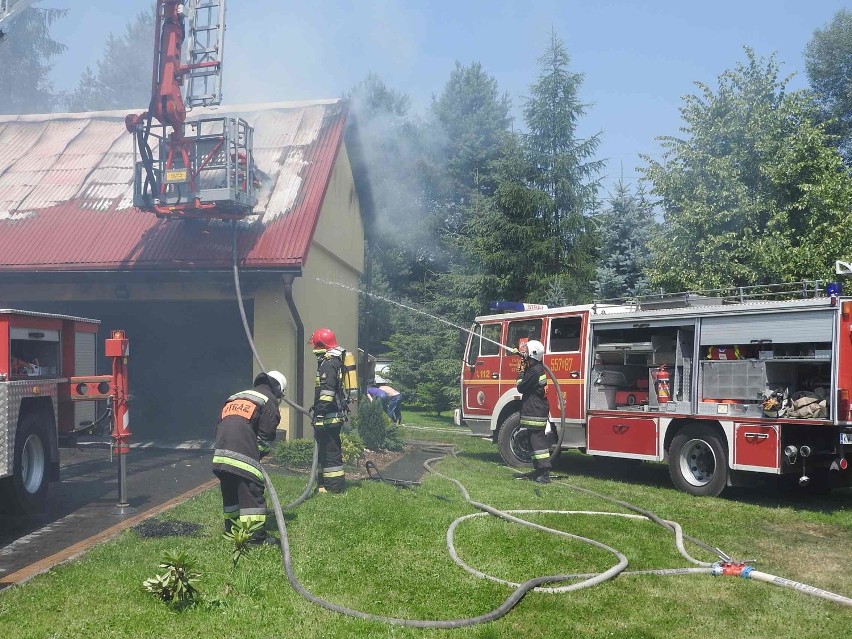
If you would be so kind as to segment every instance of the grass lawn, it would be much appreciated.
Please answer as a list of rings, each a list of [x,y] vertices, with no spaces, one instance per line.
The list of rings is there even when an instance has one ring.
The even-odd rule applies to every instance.
[[[562,594],[530,593],[506,616],[492,623],[456,630],[423,630],[363,621],[329,612],[302,599],[287,583],[276,547],[253,549],[230,576],[230,548],[221,535],[219,490],[207,491],[160,517],[198,523],[204,527],[192,537],[144,538],[131,530],[74,561],[0,594],[0,626],[7,637],[244,637],[501,637],[658,637],[692,639],[697,636],[797,638],[850,636],[852,610],[782,588],[738,578],[701,576],[624,576],[591,589]],[[458,458],[441,460],[438,470],[464,483],[473,498],[501,509],[620,510],[606,502],[585,496],[559,485],[569,482],[628,501],[682,524],[685,532],[739,557],[757,560],[756,568],[852,597],[852,491],[841,490],[819,499],[781,497],[770,491],[739,490],[720,498],[694,498],[672,489],[665,465],[645,464],[627,469],[578,454],[562,455],[556,470],[569,478],[547,486],[512,480],[512,472],[501,463],[495,446],[454,427],[449,417],[434,418],[405,409],[403,433],[410,439],[452,442],[464,451]],[[286,516],[295,571],[308,590],[335,603],[375,614],[418,619],[448,619],[481,615],[500,604],[511,591],[507,587],[473,577],[454,564],[446,551],[445,532],[455,518],[473,512],[452,484],[438,477],[426,476],[420,488],[403,489],[366,481],[351,484],[344,495],[319,494]],[[456,533],[456,547],[465,562],[486,573],[516,581],[553,573],[602,571],[616,562],[613,556],[597,548],[481,516],[461,524]],[[691,566],[675,550],[671,535],[653,523],[609,517],[530,515],[531,520],[609,544],[629,557],[629,570]],[[141,589],[143,580],[154,575],[162,552],[171,549],[183,549],[199,562],[202,602],[181,612],[172,609]],[[274,483],[282,501],[294,499],[304,487],[304,475],[274,475]],[[699,559],[714,560],[700,549],[688,548]],[[234,583],[230,595],[223,595],[227,581]]]

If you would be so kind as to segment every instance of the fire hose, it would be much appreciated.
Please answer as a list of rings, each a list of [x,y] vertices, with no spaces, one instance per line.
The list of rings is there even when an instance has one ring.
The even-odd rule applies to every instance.
[[[304,598],[322,607],[348,616],[402,626],[445,629],[470,626],[496,620],[508,613],[531,590],[555,593],[573,591],[594,586],[622,575],[652,574],[657,575],[703,574],[740,576],[782,586],[852,607],[852,599],[811,586],[758,571],[742,563],[733,562],[729,555],[683,533],[681,526],[676,522],[665,520],[653,513],[628,503],[578,486],[557,483],[573,490],[604,499],[633,511],[638,514],[588,511],[518,510],[503,511],[472,499],[462,483],[433,469],[432,464],[449,455],[457,456],[454,447],[435,450],[441,454],[424,462],[424,468],[430,473],[454,484],[466,502],[482,512],[463,516],[453,522],[447,532],[448,550],[454,561],[469,573],[513,587],[513,592],[497,607],[479,616],[444,620],[422,620],[391,617],[364,612],[336,604],[311,593],[298,579],[295,574],[283,510],[297,507],[309,497],[316,482],[318,459],[318,448],[315,442],[308,484],[303,493],[295,500],[282,508],[276,489],[265,468],[261,467],[265,484],[270,497],[280,537],[282,564],[290,585]],[[618,560],[610,568],[598,573],[557,574],[535,577],[520,584],[487,575],[469,566],[458,556],[453,543],[455,530],[463,521],[486,514],[557,536],[583,542],[611,553]],[[657,523],[673,533],[679,554],[698,567],[627,571],[628,559],[623,553],[599,541],[545,526],[520,518],[517,514],[556,514],[614,516]],[[235,285],[244,330],[259,367],[265,371],[251,336],[242,300],[237,259],[237,226],[234,222],[233,265]],[[565,405],[558,380],[550,367],[543,366],[556,387],[560,411],[560,425],[555,449],[551,454],[551,461],[560,453],[565,431]],[[717,555],[721,560],[712,564],[694,558],[685,550],[684,539]],[[311,412],[285,397],[281,397],[288,405],[308,416]],[[547,587],[542,586],[567,581],[576,581],[565,586]]]

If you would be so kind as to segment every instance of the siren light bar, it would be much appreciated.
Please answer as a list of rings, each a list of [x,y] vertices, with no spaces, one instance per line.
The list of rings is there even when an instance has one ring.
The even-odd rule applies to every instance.
[[[494,301],[489,304],[489,310],[495,311],[512,312],[539,310],[544,310],[548,309],[548,306],[543,304],[533,304],[517,302],[499,301]]]

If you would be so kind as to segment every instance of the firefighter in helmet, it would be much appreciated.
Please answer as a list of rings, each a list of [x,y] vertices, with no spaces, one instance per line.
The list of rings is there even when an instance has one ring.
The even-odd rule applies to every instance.
[[[314,434],[318,449],[319,477],[319,491],[339,493],[345,489],[345,482],[341,444],[341,428],[346,419],[346,413],[349,399],[343,381],[345,369],[344,364],[344,351],[338,344],[334,333],[325,327],[314,331],[308,342],[313,346],[313,351],[317,358],[317,371],[315,379],[315,397],[312,409]]]
[[[522,397],[521,402],[520,425],[529,435],[529,442],[532,453],[534,470],[531,476],[535,482],[545,484],[550,483],[549,472],[551,468],[549,444],[546,428],[548,424],[549,406],[545,394],[547,378],[542,361],[544,350],[543,344],[536,340],[529,340],[526,345],[526,353],[520,353],[523,359],[517,382],[517,387]]]
[[[277,371],[258,374],[254,381],[253,388],[230,396],[222,409],[221,418],[216,430],[215,450],[213,460],[213,472],[220,481],[226,532],[230,532],[234,522],[238,519],[245,524],[257,522],[265,524],[252,534],[251,544],[278,543],[274,538],[268,538],[265,527],[267,511],[264,490],[264,480],[259,461],[269,453],[280,419],[279,402],[286,392],[287,382],[283,374]]]

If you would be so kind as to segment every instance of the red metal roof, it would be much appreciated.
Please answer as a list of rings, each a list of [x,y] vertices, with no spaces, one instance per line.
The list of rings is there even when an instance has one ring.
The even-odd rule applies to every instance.
[[[75,114],[55,114],[0,117],[0,272],[104,270],[230,269],[232,262],[231,222],[161,219],[132,206],[133,154],[132,137],[124,127],[125,111]],[[305,261],[331,174],[344,136],[347,103],[342,100],[220,108],[210,114],[244,117],[255,129],[254,144],[256,164],[272,179],[260,191],[255,214],[241,221],[239,252],[243,268],[299,269]]]

